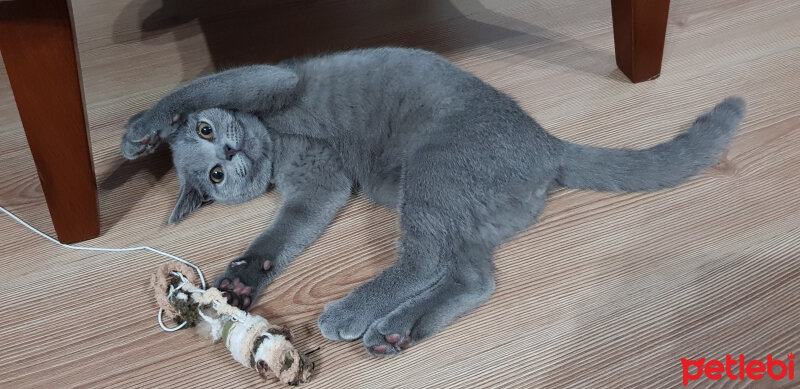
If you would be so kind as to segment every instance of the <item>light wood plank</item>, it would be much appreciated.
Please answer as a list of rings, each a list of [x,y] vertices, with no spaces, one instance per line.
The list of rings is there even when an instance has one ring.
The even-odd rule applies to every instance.
[[[723,358],[726,353],[744,353],[749,359],[800,351],[800,179],[800,24],[800,3],[790,0],[672,2],[661,78],[634,86],[615,68],[609,2],[576,0],[360,1],[350,0],[200,3],[174,17],[182,24],[143,32],[142,21],[158,9],[161,2],[146,0],[82,0],[73,2],[100,199],[101,236],[85,244],[113,247],[147,244],[194,261],[212,278],[271,221],[281,200],[275,192],[243,206],[208,206],[177,227],[164,224],[179,188],[166,152],[138,162],[123,162],[117,147],[126,119],[181,83],[232,61],[382,44],[402,44],[433,49],[514,97],[549,131],[568,140],[610,147],[646,147],[671,138],[724,96],[739,94],[748,99],[749,116],[720,164],[676,189],[650,194],[614,194],[563,190],[554,195],[541,222],[497,250],[498,291],[490,302],[399,358],[378,360],[367,356],[359,342],[333,343],[321,338],[315,322],[324,305],[369,279],[395,259],[394,242],[399,235],[396,215],[357,196],[342,210],[324,236],[302,255],[269,289],[254,311],[293,328],[301,348],[319,347],[319,376],[307,387],[680,387],[680,358]],[[224,347],[211,345],[189,333],[165,334],[157,328],[147,278],[163,259],[144,253],[85,253],[58,248],[0,216],[0,290],[7,307],[0,319],[0,387],[147,387],[268,386],[230,360]],[[6,179],[0,191],[0,203],[47,233],[53,231],[4,72],[0,67],[0,159]],[[242,54],[219,46],[226,39],[249,37],[253,41]],[[700,387],[749,387],[754,382],[702,380]],[[791,387],[797,383],[761,381],[758,386]]]

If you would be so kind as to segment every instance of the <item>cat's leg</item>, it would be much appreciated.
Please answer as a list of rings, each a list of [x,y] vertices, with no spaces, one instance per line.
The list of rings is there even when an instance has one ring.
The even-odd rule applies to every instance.
[[[313,189],[290,193],[286,198],[274,222],[257,238],[243,255],[230,262],[226,271],[216,279],[214,285],[222,291],[227,293],[229,303],[242,309],[249,309],[261,293],[271,282],[291,261],[320,236],[334,217],[339,208],[345,204],[351,193],[349,182],[341,178],[322,184],[323,178],[318,176],[320,181]]]
[[[491,248],[467,245],[449,262],[449,267],[445,277],[421,294],[403,303],[387,315],[373,322],[363,336],[363,341],[368,352],[378,356],[392,356],[430,336],[439,332],[455,319],[470,312],[488,300],[493,292],[495,285],[492,261],[492,252]]]
[[[437,332],[456,317],[470,311],[487,299],[493,290],[491,252],[494,247],[534,221],[544,208],[547,180],[532,180],[495,173],[505,168],[483,169],[462,166],[467,157],[459,157],[456,152],[477,156],[481,150],[447,148],[432,146],[410,156],[404,170],[402,186],[401,227],[403,234],[399,246],[399,257],[396,263],[374,279],[359,287],[346,297],[327,306],[318,323],[323,336],[332,340],[352,340],[363,336],[373,353],[390,353],[389,344],[395,350]]]
[[[455,233],[461,241],[458,225],[470,218],[465,195],[470,190],[460,190],[469,184],[465,182],[456,183],[460,178],[440,167],[430,168],[438,162],[431,153],[420,153],[419,158],[411,158],[404,168],[405,174],[402,185],[402,203],[400,208],[402,236],[398,242],[398,258],[394,265],[386,269],[374,279],[358,287],[347,296],[326,306],[318,321],[318,325],[323,336],[331,340],[352,340],[360,338],[372,323],[388,314],[402,304],[424,293],[446,278],[452,264],[447,263],[453,256]]]
[[[187,114],[210,108],[222,108],[252,112],[269,112],[283,107],[291,96],[299,77],[288,69],[266,65],[257,65],[232,69],[200,78],[180,88],[161,99],[154,107],[135,115],[127,122],[121,145],[123,156],[129,159],[134,159],[153,151],[162,140],[167,140],[185,119]]]
[[[374,321],[365,331],[363,341],[368,351],[374,355],[391,356],[416,343],[443,330],[450,322],[483,304],[492,294],[495,286],[492,259],[493,250],[501,242],[513,236],[516,232],[532,223],[544,209],[546,183],[526,181],[507,182],[501,185],[480,188],[480,184],[461,176],[449,179],[440,177],[439,186],[444,193],[421,197],[405,192],[416,203],[425,204],[424,207],[404,207],[404,212],[411,214],[420,213],[417,218],[440,221],[437,230],[447,231],[446,238],[448,249],[441,252],[442,277],[438,278],[436,283],[420,291],[414,297],[399,301],[395,309]],[[428,189],[419,191],[430,195],[431,191],[429,182]],[[404,229],[412,227],[404,224]]]
[[[410,299],[439,282],[446,274],[446,267],[440,260],[442,253],[446,248],[441,235],[437,236],[421,230],[406,229],[399,243],[399,257],[394,265],[384,270],[379,276],[355,289],[347,296],[326,306],[319,319],[318,324],[323,336],[331,340],[352,340],[360,338],[372,322],[389,313],[401,303]],[[405,226],[409,223],[401,221]],[[403,220],[408,218],[403,214]]]

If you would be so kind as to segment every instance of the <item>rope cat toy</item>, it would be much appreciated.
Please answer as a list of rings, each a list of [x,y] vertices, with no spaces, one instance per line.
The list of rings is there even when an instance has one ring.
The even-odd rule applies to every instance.
[[[272,325],[264,318],[250,314],[228,304],[226,298],[217,288],[206,289],[196,286],[197,280],[191,268],[183,264],[170,263],[161,266],[151,277],[151,285],[154,289],[156,302],[159,307],[159,324],[168,331],[174,331],[186,327],[197,327],[198,333],[215,341],[223,341],[235,360],[244,366],[256,370],[262,378],[267,378],[267,371],[271,371],[280,382],[293,386],[310,381],[315,365],[309,359],[308,354],[301,354],[290,344],[291,334],[288,328]],[[172,320],[181,323],[178,327],[169,328],[165,327],[161,318],[162,314]]]
[[[223,341],[235,360],[244,366],[256,370],[262,378],[266,378],[268,370],[272,372],[280,382],[293,386],[308,382],[313,374],[315,365],[309,358],[310,352],[302,355],[290,344],[291,334],[288,328],[272,325],[264,318],[250,314],[228,304],[226,298],[214,287],[207,289],[202,273],[197,266],[178,257],[147,246],[124,248],[104,248],[77,246],[61,243],[30,225],[0,206],[0,210],[22,225],[48,240],[63,247],[76,250],[113,252],[132,251],[149,251],[172,259],[180,263],[169,263],[161,266],[151,277],[150,284],[154,288],[156,302],[159,307],[158,322],[162,329],[169,332],[176,331],[185,327],[196,327],[199,333],[215,341]],[[168,327],[163,323],[162,315],[180,324],[175,327]]]

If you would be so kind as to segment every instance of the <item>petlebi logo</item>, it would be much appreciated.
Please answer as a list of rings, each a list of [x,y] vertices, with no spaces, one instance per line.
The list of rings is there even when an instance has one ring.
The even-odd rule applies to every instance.
[[[719,360],[707,360],[703,358],[693,360],[681,359],[684,386],[688,385],[688,381],[700,379],[704,374],[707,379],[714,380],[726,379],[733,380],[760,380],[766,378],[774,380],[794,380],[794,367],[795,353],[789,353],[785,361],[773,358],[771,354],[767,355],[766,362],[759,360],[753,360],[747,361],[744,355],[740,354],[737,359],[729,354],[725,356],[724,362]]]

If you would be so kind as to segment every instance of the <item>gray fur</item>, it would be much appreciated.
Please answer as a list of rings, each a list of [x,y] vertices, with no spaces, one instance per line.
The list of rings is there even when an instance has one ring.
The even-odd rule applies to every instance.
[[[376,355],[391,355],[443,329],[448,323],[485,302],[494,291],[493,248],[535,222],[544,209],[548,190],[558,186],[613,191],[650,191],[675,186],[713,164],[731,139],[744,114],[744,101],[731,97],[698,119],[691,129],[668,142],[646,150],[610,149],[576,145],[549,135],[510,98],[434,54],[419,50],[381,48],[230,70],[199,79],[167,96],[152,109],[130,119],[122,144],[123,155],[132,159],[152,150],[160,139],[170,141],[182,186],[181,194],[169,222],[177,222],[207,201],[239,202],[258,196],[272,182],[285,199],[276,221],[242,255],[234,260],[215,284],[229,291],[232,303],[246,308],[281,270],[320,235],[354,188],[359,188],[376,201],[400,210],[402,232],[397,263],[344,298],[327,306],[318,322],[323,336],[336,341],[362,338],[368,351]],[[211,121],[219,135],[212,141],[200,139],[195,127],[201,118]],[[209,168],[220,164],[232,182],[209,183]],[[231,150],[244,149],[228,160]]]

